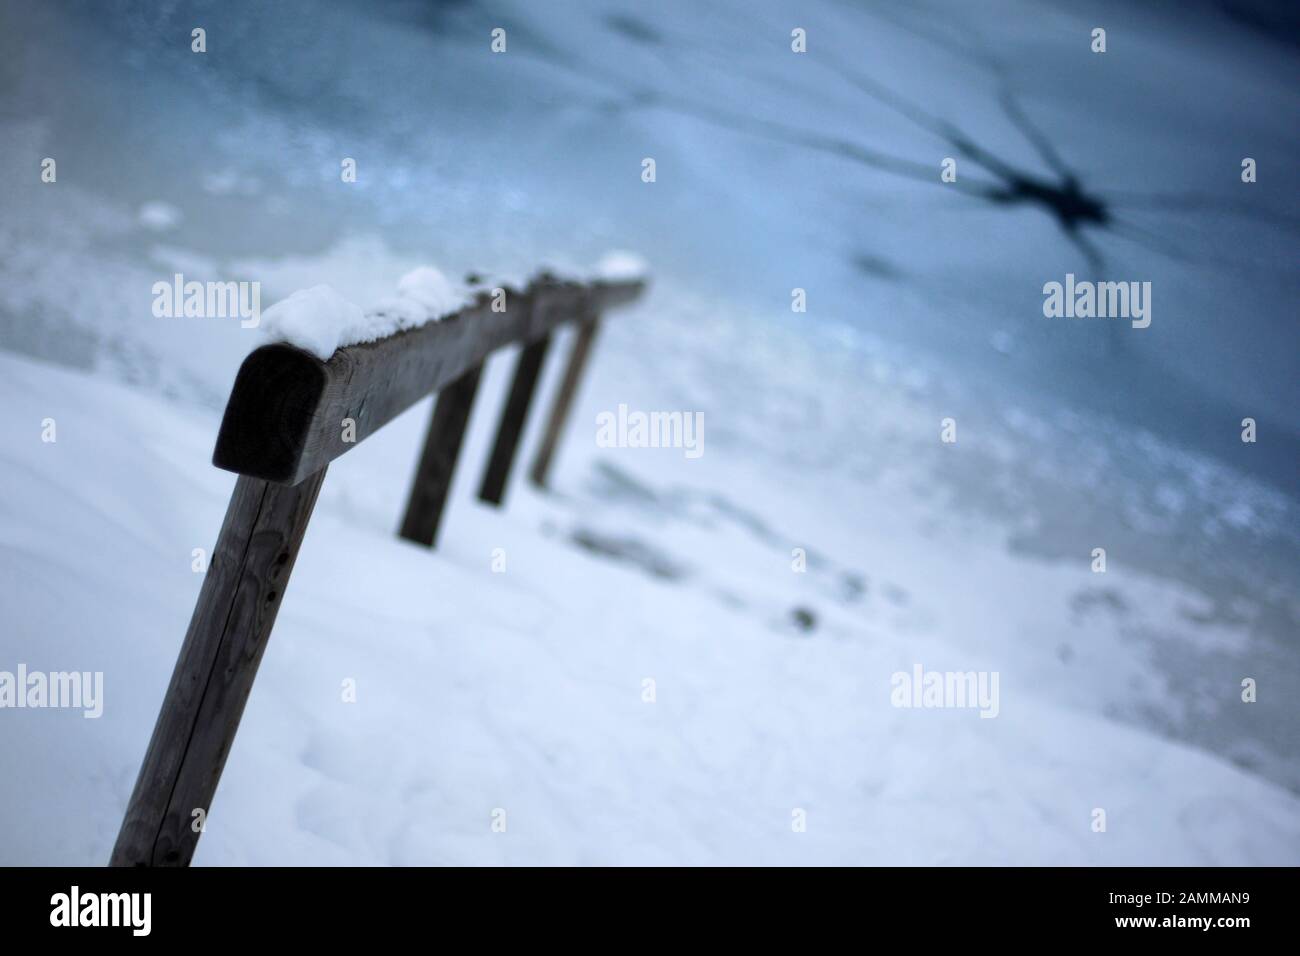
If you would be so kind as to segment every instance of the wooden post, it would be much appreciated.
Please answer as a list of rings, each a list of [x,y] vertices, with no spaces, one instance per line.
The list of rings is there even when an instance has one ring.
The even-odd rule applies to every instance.
[[[439,392],[435,405],[399,533],[401,537],[429,547],[433,546],[480,378],[482,368],[481,364],[472,368]]]
[[[499,424],[496,438],[483,479],[479,494],[480,499],[497,505],[501,504],[509,474],[522,433],[543,360],[550,341],[550,333],[525,345],[519,357],[511,387]]]
[[[263,654],[325,473],[324,468],[295,485],[283,485],[245,476],[238,478],[200,595],[109,863],[114,866],[186,866],[191,860]]]
[[[530,479],[537,487],[545,487],[551,463],[584,370],[598,325],[598,320],[594,318],[579,324],[566,369],[553,402],[541,443],[530,470]]]

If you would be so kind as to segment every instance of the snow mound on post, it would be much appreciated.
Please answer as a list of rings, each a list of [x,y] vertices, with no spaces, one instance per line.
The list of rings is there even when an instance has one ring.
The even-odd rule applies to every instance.
[[[366,324],[366,317],[361,308],[343,297],[328,285],[317,285],[307,289],[296,291],[287,298],[268,309],[261,318],[268,335],[274,340],[286,342],[310,352],[323,359],[328,359],[339,346],[354,340]]]
[[[431,313],[437,315],[446,314],[459,308],[467,298],[463,288],[458,288],[438,269],[426,266],[415,269],[403,276],[398,282],[398,292],[400,296],[411,299],[421,304]]]
[[[455,312],[472,301],[472,295],[465,288],[454,283],[434,267],[420,267],[404,275],[399,282],[396,296],[382,301],[367,313],[326,284],[295,292],[263,314],[263,326],[272,340],[285,342],[310,352],[323,360],[328,360],[338,348],[375,341],[405,329],[413,328]]]
[[[431,266],[423,266],[406,273],[398,282],[397,296],[380,301],[367,317],[374,330],[367,338],[350,341],[342,344],[355,344],[360,341],[372,341],[405,329],[414,328],[449,315],[472,303],[474,296],[468,286],[451,281],[439,270]]]
[[[338,348],[369,342],[446,317],[473,303],[476,291],[471,286],[451,280],[435,267],[423,266],[410,271],[399,280],[396,295],[381,301],[367,313],[326,284],[295,292],[267,310],[262,317],[263,328],[273,341],[281,341],[303,349],[327,361]],[[628,282],[643,279],[647,273],[647,265],[642,258],[630,252],[614,251],[602,257],[586,280],[579,278],[574,281]]]
[[[598,262],[595,269],[595,278],[608,282],[624,282],[640,280],[648,275],[648,265],[644,259],[637,254],[620,250],[605,253]]]

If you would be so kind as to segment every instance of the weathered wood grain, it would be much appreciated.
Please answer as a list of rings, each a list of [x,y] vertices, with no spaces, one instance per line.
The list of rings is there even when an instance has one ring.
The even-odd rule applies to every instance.
[[[201,810],[206,818],[325,474],[324,468],[293,487],[242,476],[236,484],[214,552],[109,863],[115,866],[188,866],[199,838],[194,810]]]

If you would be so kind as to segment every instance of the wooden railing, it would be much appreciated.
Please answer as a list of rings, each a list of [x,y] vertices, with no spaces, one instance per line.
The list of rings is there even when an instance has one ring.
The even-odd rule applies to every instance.
[[[287,344],[267,345],[252,352],[239,369],[214,451],[214,465],[239,474],[206,576],[110,860],[112,866],[188,865],[193,856],[329,462],[344,454],[429,393],[438,394],[399,533],[406,539],[433,546],[484,361],[495,350],[518,342],[523,345],[479,491],[479,498],[500,506],[552,332],[565,321],[577,323],[578,331],[529,476],[543,486],[601,314],[638,297],[644,289],[641,281],[576,283],[543,275],[521,292],[506,291],[504,311],[495,311],[488,293],[455,315],[366,344],[339,348],[327,362]]]

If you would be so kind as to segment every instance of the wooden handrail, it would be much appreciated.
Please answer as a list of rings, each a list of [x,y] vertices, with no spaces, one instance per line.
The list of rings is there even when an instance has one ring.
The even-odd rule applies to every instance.
[[[328,465],[431,392],[439,392],[400,529],[401,537],[432,547],[484,361],[496,349],[519,342],[523,347],[480,491],[482,499],[500,505],[552,332],[564,321],[578,322],[579,331],[544,431],[543,446],[530,474],[536,484],[543,482],[590,348],[591,332],[603,311],[638,298],[645,286],[641,281],[580,283],[541,276],[520,293],[506,292],[505,311],[494,311],[487,293],[455,315],[369,343],[340,348],[326,361],[293,346],[277,344],[255,349],[241,365],[224,415],[213,458],[216,466],[240,474],[110,860],[113,866],[188,866],[197,845]]]
[[[224,470],[285,484],[298,483],[347,452],[412,405],[454,381],[501,347],[543,339],[561,322],[586,319],[639,297],[644,286],[641,282],[579,284],[542,277],[520,292],[507,291],[505,311],[492,312],[490,297],[484,292],[475,304],[451,316],[372,342],[338,349],[327,362],[291,345],[275,344],[256,349],[243,361],[226,409],[212,462]],[[345,434],[344,420],[352,420],[355,429]]]

